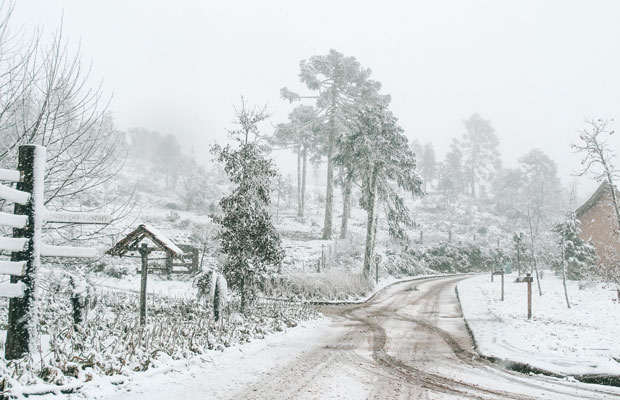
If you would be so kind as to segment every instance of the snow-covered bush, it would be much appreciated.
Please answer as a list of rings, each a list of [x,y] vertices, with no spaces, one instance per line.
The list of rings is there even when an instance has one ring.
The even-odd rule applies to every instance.
[[[70,384],[74,382],[91,380],[96,375],[110,375],[123,374],[127,371],[143,371],[172,359],[183,359],[214,349],[223,349],[234,343],[244,343],[289,326],[295,326],[299,321],[317,317],[316,310],[306,304],[271,300],[259,300],[247,309],[244,318],[239,314],[240,306],[239,298],[235,297],[229,304],[232,314],[225,314],[216,324],[210,312],[201,302],[194,299],[174,298],[149,295],[149,315],[146,325],[140,326],[138,315],[139,294],[123,292],[98,291],[93,295],[87,319],[78,327],[73,325],[72,309],[68,291],[60,285],[51,285],[44,290],[40,306],[40,316],[41,353],[9,362],[0,357],[0,375],[6,377],[8,388],[26,384],[50,383],[56,385]],[[0,327],[6,326],[8,299],[0,299]],[[220,291],[224,294],[224,288],[220,282]]]
[[[498,261],[499,256],[492,251],[487,250],[476,244],[470,244],[440,243],[426,248],[409,250],[412,258],[425,263],[427,268],[433,271],[445,273],[456,273],[486,271],[491,269]]]

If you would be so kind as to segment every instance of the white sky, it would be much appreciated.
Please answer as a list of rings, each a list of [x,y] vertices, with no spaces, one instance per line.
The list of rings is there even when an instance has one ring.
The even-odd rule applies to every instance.
[[[392,95],[392,108],[409,137],[433,142],[441,159],[452,137],[463,134],[462,120],[475,112],[492,121],[501,142],[500,150],[507,166],[530,149],[538,146],[557,161],[565,184],[572,180],[569,173],[580,165],[569,147],[585,117],[619,118],[620,106],[620,1],[462,1],[261,1],[47,0],[18,0],[13,21],[14,26],[30,29],[42,26],[50,35],[64,14],[64,32],[76,44],[80,39],[85,60],[93,63],[92,78],[104,81],[105,92],[114,95],[111,107],[120,129],[139,126],[174,135],[199,158],[208,159],[208,144],[225,140],[224,128],[230,127],[233,104],[237,104],[242,93],[251,103],[267,103],[273,113],[272,125],[284,120],[293,106],[278,98],[282,86],[302,90],[297,77],[299,60],[334,49],[354,57],[373,70],[373,78],[383,83],[383,91]],[[620,137],[612,136],[613,147],[620,151]],[[594,184],[583,182],[581,192],[589,191]]]

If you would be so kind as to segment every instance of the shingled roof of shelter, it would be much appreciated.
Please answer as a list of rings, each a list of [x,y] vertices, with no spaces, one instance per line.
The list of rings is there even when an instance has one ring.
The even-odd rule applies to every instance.
[[[161,250],[178,257],[183,255],[183,251],[169,239],[158,230],[151,226],[146,224],[141,224],[124,238],[118,242],[110,249],[105,254],[122,256],[128,252],[138,250],[138,245],[143,239],[148,238]]]

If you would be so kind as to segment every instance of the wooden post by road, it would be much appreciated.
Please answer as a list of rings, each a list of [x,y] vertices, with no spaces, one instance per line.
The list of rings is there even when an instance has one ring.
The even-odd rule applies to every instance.
[[[500,275],[501,277],[501,301],[504,301],[504,275],[505,273],[503,269],[500,269],[502,270],[492,272],[492,277],[493,279],[493,275]]]
[[[146,243],[142,243],[139,252],[141,255],[142,264],[141,269],[141,279],[140,302],[140,324],[145,326],[146,320],[146,304],[147,286],[147,282],[148,256],[151,251]]]
[[[531,275],[531,273],[527,273],[525,277],[519,277],[514,281],[517,283],[523,283],[523,282],[527,283],[527,292],[528,312],[528,320],[532,318],[532,286],[533,278]]]
[[[501,276],[501,301],[504,301],[504,273],[502,273]],[[504,272],[503,270],[502,272]]]

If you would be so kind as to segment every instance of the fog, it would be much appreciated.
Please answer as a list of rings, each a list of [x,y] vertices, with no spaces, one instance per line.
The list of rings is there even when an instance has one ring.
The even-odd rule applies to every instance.
[[[475,112],[490,120],[500,140],[500,149],[505,165],[513,165],[522,154],[537,146],[556,160],[564,184],[574,180],[570,173],[579,167],[579,159],[569,148],[586,118],[615,118],[620,110],[620,59],[617,54],[617,41],[620,36],[620,8],[615,1],[465,1],[339,1],[292,2],[288,1],[125,1],[87,2],[75,0],[24,0],[16,5],[13,22],[27,32],[39,27],[49,37],[63,20],[63,31],[75,50],[79,45],[85,60],[92,61],[91,78],[94,86],[102,80],[105,93],[113,96],[110,108],[120,129],[140,127],[176,135],[181,143],[199,159],[208,160],[208,144],[226,139],[225,128],[229,128],[234,106],[243,94],[250,103],[267,104],[272,113],[271,125],[284,121],[293,107],[278,96],[282,86],[304,92],[297,76],[300,60],[335,49],[358,60],[373,71],[372,78],[383,83],[383,92],[392,95],[392,109],[410,138],[433,143],[441,160],[453,138],[464,133],[462,120]],[[583,179],[578,190],[585,196],[596,184]],[[612,137],[612,148],[620,150],[617,139]],[[267,134],[273,128],[268,125],[263,127]],[[290,160],[282,155],[281,165]]]

